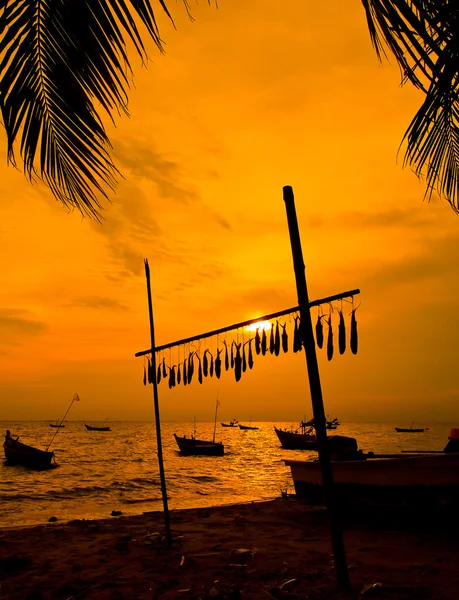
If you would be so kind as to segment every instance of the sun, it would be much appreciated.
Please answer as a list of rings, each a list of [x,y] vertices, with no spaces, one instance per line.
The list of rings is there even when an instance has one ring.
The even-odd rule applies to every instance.
[[[246,326],[246,330],[253,332],[255,332],[258,328],[261,332],[263,330],[267,330],[271,329],[272,325],[273,324],[269,321],[263,320],[264,321],[259,321],[250,325]]]

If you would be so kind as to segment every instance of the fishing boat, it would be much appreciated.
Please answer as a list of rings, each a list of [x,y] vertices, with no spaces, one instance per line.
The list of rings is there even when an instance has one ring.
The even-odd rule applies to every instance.
[[[281,429],[274,426],[275,432],[281,444],[282,448],[294,450],[316,450],[316,437],[312,426],[308,426],[305,421],[301,421],[299,427],[294,431],[289,431],[285,429]]]
[[[259,430],[259,427],[251,426],[252,425],[247,426],[245,425],[239,424],[239,428],[242,430]]]
[[[238,426],[238,421],[235,419],[233,419],[229,422],[231,423],[223,423],[222,421],[221,426],[224,427],[233,427],[237,428]]]
[[[414,423],[413,421],[410,428],[405,428],[395,427],[395,431],[399,433],[421,433],[429,429],[421,428],[415,428],[413,427]]]
[[[21,465],[33,469],[48,469],[58,465],[52,464],[54,456],[54,452],[41,450],[18,441],[20,436],[13,437],[10,432],[10,430],[6,430],[6,434],[3,446],[7,464],[14,465]]]
[[[413,451],[389,454],[364,453],[355,449],[346,455],[338,453],[332,456],[332,465],[335,491],[339,504],[343,508],[362,505],[403,506],[412,506],[423,507],[428,505],[457,506],[459,498],[459,429],[452,429],[447,446],[441,451]],[[318,461],[284,460],[285,464],[290,467],[296,494],[311,504],[323,504],[321,465]]]
[[[174,433],[174,437],[181,453],[186,456],[194,455],[207,456],[224,456],[224,446],[222,442],[215,442],[196,439],[195,436],[188,438],[186,436],[180,437]]]
[[[49,426],[52,428],[63,428],[66,426],[63,424],[54,424],[50,423]]]
[[[216,432],[217,412],[220,404],[217,394],[214,422],[213,441],[202,440],[196,439],[196,419],[194,418],[194,434],[188,439],[185,434],[182,438],[174,433],[174,437],[181,453],[186,456],[194,455],[207,456],[224,456],[224,446],[222,442],[216,442],[215,439]]]
[[[85,426],[88,431],[111,431],[110,427],[109,426],[105,426],[101,427],[91,426],[85,423]]]
[[[338,418],[330,419],[329,418],[327,414],[326,425],[326,429],[329,430],[335,430],[340,424],[339,420]],[[308,427],[315,427],[315,422],[314,418],[312,418],[308,421],[303,421],[301,422],[301,426]]]

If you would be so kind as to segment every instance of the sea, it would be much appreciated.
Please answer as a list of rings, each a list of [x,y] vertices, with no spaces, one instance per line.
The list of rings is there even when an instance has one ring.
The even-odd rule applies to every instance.
[[[51,448],[55,453],[57,468],[45,471],[32,471],[20,466],[0,465],[0,527],[23,526],[47,523],[52,516],[61,521],[79,519],[108,518],[114,510],[126,515],[163,510],[156,439],[156,428],[154,422],[90,422],[96,426],[111,426],[108,432],[87,431],[83,422],[66,422],[64,428],[58,430],[50,427],[48,422],[23,422],[0,422],[0,429],[8,429],[24,443],[45,449],[55,434]],[[290,469],[284,465],[284,459],[317,460],[317,452],[281,449],[273,426],[295,430],[300,423],[290,422],[252,422],[259,430],[244,430],[222,427],[219,421],[216,425],[215,439],[225,444],[225,455],[221,457],[180,456],[173,434],[191,436],[195,429],[197,438],[211,440],[214,433],[214,423],[163,422],[161,428],[168,505],[170,509],[194,508],[273,499],[294,492]],[[415,427],[429,428],[423,433],[396,433],[394,426],[407,427],[411,424],[395,423],[343,423],[334,433],[357,438],[359,449],[381,453],[390,453],[405,450],[443,450],[451,428],[459,425],[455,423],[416,423]]]

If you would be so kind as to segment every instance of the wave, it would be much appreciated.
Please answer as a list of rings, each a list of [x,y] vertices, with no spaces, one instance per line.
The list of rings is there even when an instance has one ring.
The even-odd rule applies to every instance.
[[[116,481],[104,486],[100,485],[78,486],[70,488],[64,488],[60,490],[52,489],[42,493],[0,493],[0,502],[7,501],[40,501],[52,499],[57,500],[78,498],[117,491],[122,493],[142,489],[146,489],[151,486],[159,486],[159,482],[155,479],[138,477],[131,480],[123,481]]]

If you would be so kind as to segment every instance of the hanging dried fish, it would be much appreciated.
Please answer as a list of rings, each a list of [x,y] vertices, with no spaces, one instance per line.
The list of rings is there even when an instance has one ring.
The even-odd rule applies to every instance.
[[[341,355],[345,352],[346,348],[346,340],[345,323],[343,314],[341,310],[339,310],[339,325],[338,336],[339,348],[339,352]]]
[[[167,374],[165,360],[165,358],[163,358],[162,369],[162,374],[163,378],[166,378]]]
[[[161,364],[159,364],[157,370],[157,383],[159,384],[161,381]]]
[[[353,354],[357,354],[358,348],[358,338],[357,323],[355,315],[355,313],[357,309],[353,309],[351,312],[351,324],[350,341],[350,345],[351,351]]]
[[[316,328],[316,341],[318,348],[322,349],[324,340],[323,328],[322,319],[325,315],[318,315],[318,319],[317,320],[315,330]]]
[[[275,341],[275,355],[278,356],[280,352],[280,336],[279,323],[280,322],[276,321]]]
[[[194,353],[192,351],[189,355],[188,362],[188,384],[190,384],[191,383],[194,372],[194,362],[193,357]]]
[[[267,350],[267,337],[265,329],[263,329],[262,334],[262,338],[261,347],[262,355],[265,355]]]
[[[221,373],[221,362],[220,353],[223,351],[221,350],[217,350],[217,355],[215,359],[215,374],[218,379],[220,379]]]
[[[261,351],[261,340],[259,332],[259,328],[256,328],[255,343],[255,351],[257,355],[259,355]]]
[[[233,340],[231,347],[231,360],[230,365],[231,363],[231,368],[233,369],[235,364],[233,348],[234,348],[235,343]]]
[[[275,350],[274,328],[274,327],[275,326],[271,325],[270,339],[269,350],[271,354],[274,354]]]
[[[143,382],[144,386],[146,386],[147,379],[146,376],[146,369],[144,364],[143,371],[144,369]]]
[[[210,356],[209,373],[210,377],[213,377],[214,371],[214,361],[213,356],[211,353]]]
[[[241,356],[241,343],[237,344],[235,344],[237,349],[236,352],[236,356],[234,361],[234,365],[235,377],[237,383],[241,378],[242,359]]]
[[[282,348],[284,353],[287,353],[288,351],[288,336],[286,330],[286,324],[283,324],[281,325],[283,329],[281,338],[282,340]]]
[[[202,363],[203,367],[203,374],[206,378],[208,374],[208,361],[207,357],[208,349],[207,349],[204,351]]]
[[[242,347],[242,372],[246,372],[247,368],[247,363],[245,351],[245,343]]]
[[[177,367],[177,384],[180,385],[181,381],[181,368],[180,370],[181,362]]]
[[[185,387],[188,383],[187,370],[187,361],[188,360],[184,359],[183,366],[183,383]]]
[[[175,387],[176,375],[175,370],[176,366],[174,365],[169,371],[169,388],[171,388]]]
[[[228,371],[229,369],[229,362],[228,349],[226,341],[224,341],[225,349],[225,370]]]
[[[294,319],[295,323],[294,330],[293,351],[295,353],[301,351],[302,344],[301,339],[301,334],[299,324],[299,317],[295,315]]]
[[[201,385],[203,382],[203,377],[201,360],[198,354],[196,354],[196,356],[198,360],[199,365],[198,366],[198,380]]]
[[[254,363],[252,350],[251,343],[253,340],[254,339],[250,339],[249,342],[248,361],[249,370],[250,369],[252,369]]]
[[[327,357],[329,361],[332,360],[333,356],[334,349],[333,346],[333,338],[332,323],[331,314],[328,319],[328,329],[327,350]]]

